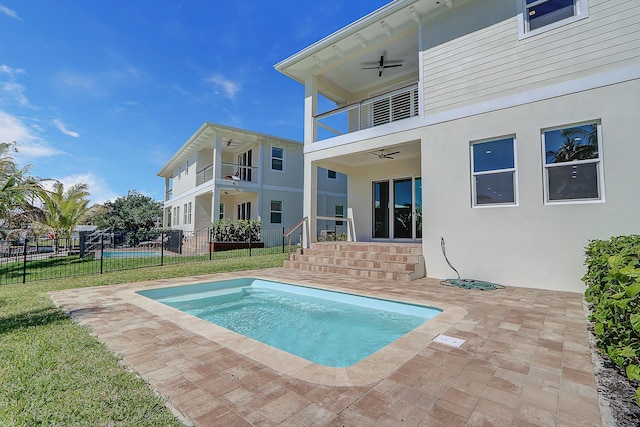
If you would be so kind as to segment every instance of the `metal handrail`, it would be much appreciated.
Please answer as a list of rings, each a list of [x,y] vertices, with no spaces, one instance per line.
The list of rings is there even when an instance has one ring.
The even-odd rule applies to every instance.
[[[348,216],[346,217],[337,217],[321,216],[317,216],[316,219],[318,220],[339,221],[346,222],[347,226],[347,237],[348,241],[356,241],[356,235],[355,237],[353,218]]]
[[[290,254],[291,244],[291,234],[301,226],[307,223],[308,221],[308,217],[304,217],[299,221],[294,225],[294,226],[284,233],[283,232],[283,237],[288,238],[288,254]]]

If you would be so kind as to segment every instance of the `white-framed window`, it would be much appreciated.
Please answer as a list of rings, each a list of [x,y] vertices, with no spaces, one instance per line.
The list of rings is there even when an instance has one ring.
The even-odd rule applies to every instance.
[[[180,215],[180,208],[179,206],[175,206],[174,209],[173,221],[174,221],[173,225],[179,225]]]
[[[270,222],[273,224],[281,224],[282,222],[282,201],[272,200],[271,199],[270,206]]]
[[[533,35],[556,28],[563,25],[588,17],[588,0],[517,0],[518,4],[518,14],[520,27],[519,32],[521,38]]]
[[[344,206],[342,205],[336,205],[335,208],[335,217],[344,218]],[[335,225],[338,226],[342,226],[344,222],[342,221],[336,221]]]
[[[251,202],[243,202],[245,203],[238,204],[237,207],[237,219],[242,220],[247,220],[251,219]]]
[[[223,219],[225,215],[225,207],[224,203],[220,203],[219,208],[219,219]]]
[[[471,143],[472,204],[474,207],[504,205],[517,205],[517,179],[516,156],[516,145],[514,137],[505,137],[497,139],[481,141]]]
[[[337,178],[337,172],[329,169],[327,171],[327,178],[330,179],[336,180]]]
[[[184,203],[183,210],[184,208],[184,213],[183,224],[188,225],[186,224],[191,224],[192,218],[192,203],[190,202],[185,204]]]
[[[598,121],[542,130],[542,151],[544,162],[544,191],[546,204],[573,202],[604,201],[604,180],[603,175],[601,125]]]
[[[284,171],[284,149],[279,147],[271,147],[271,170],[278,171]]]

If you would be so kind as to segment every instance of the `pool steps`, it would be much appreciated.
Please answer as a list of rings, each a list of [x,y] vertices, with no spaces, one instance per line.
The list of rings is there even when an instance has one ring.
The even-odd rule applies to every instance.
[[[284,262],[284,267],[316,272],[327,272],[345,274],[354,277],[384,279],[400,281],[410,281],[427,276],[421,244],[403,244],[368,242],[318,242],[313,244],[307,249],[298,249],[295,254],[291,254],[289,260]]]

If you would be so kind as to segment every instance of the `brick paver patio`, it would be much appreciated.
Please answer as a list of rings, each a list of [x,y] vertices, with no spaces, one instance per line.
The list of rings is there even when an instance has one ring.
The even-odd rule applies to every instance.
[[[51,297],[77,320],[91,328],[95,334],[168,400],[169,406],[189,424],[201,426],[512,426],[603,426],[601,416],[581,294],[509,287],[488,292],[441,286],[436,279],[423,279],[407,282],[361,279],[330,273],[309,273],[291,269],[270,269],[53,292]],[[315,365],[134,294],[136,290],[237,277],[256,277],[441,307],[445,311],[410,335],[351,368],[328,368]],[[440,332],[466,341],[458,348],[430,341]]]

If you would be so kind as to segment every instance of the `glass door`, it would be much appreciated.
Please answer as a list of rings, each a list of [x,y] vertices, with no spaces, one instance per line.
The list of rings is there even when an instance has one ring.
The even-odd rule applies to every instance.
[[[372,238],[401,239],[422,239],[422,210],[421,177],[415,178],[403,178],[373,182],[373,227]]]
[[[406,239],[412,238],[413,232],[413,191],[412,178],[404,179],[394,180],[394,202],[393,207],[394,229],[393,238]]]
[[[373,238],[389,238],[389,181],[373,182]]]

